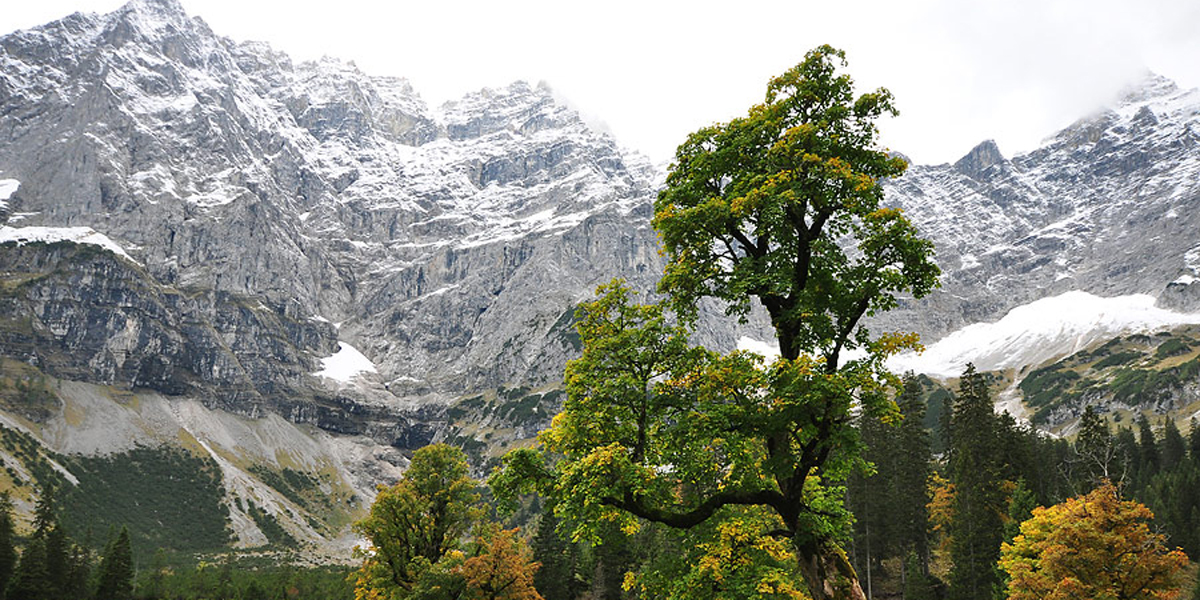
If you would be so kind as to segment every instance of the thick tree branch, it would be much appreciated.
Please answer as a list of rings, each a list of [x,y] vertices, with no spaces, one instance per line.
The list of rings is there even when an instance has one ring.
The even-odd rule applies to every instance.
[[[691,528],[705,521],[721,507],[733,505],[768,505],[778,510],[786,504],[784,496],[778,492],[770,490],[762,490],[754,492],[723,492],[712,496],[698,506],[684,512],[674,512],[646,505],[641,498],[628,491],[622,498],[605,497],[602,503],[625,511],[646,520],[663,524],[679,529]]]

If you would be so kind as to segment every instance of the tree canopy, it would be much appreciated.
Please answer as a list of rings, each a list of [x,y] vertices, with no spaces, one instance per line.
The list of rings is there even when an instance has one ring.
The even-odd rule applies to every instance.
[[[1049,508],[1034,508],[1033,517],[1021,524],[1020,533],[1011,544],[1003,544],[999,566],[1009,575],[1008,600],[1072,600],[1078,598],[1122,600],[1169,600],[1181,596],[1179,574],[1189,559],[1181,550],[1168,550],[1162,535],[1151,531],[1148,522],[1154,517],[1148,508],[1136,502],[1121,500],[1115,487],[1108,482],[1084,496],[1073,498]]]
[[[885,89],[854,97],[851,77],[836,72],[844,53],[824,45],[808,53],[803,62],[770,82],[764,102],[751,108],[747,116],[699,130],[679,147],[653,219],[669,259],[660,289],[668,295],[666,305],[638,304],[620,281],[599,288],[600,298],[579,310],[582,356],[567,366],[568,398],[551,428],[540,435],[541,449],[511,452],[492,481],[501,494],[534,489],[554,499],[555,510],[576,538],[597,538],[598,524],[614,522],[631,532],[646,521],[689,530],[714,519],[756,524],[751,538],[783,540],[792,551],[812,598],[862,598],[857,578],[838,542],[849,528],[839,482],[861,462],[851,407],[894,422],[899,381],[883,365],[886,356],[917,344],[914,334],[869,335],[862,319],[895,306],[899,293],[922,297],[936,285],[939,271],[932,261],[932,244],[921,238],[899,209],[882,207],[881,179],[903,173],[905,162],[876,147],[876,118],[896,112]],[[747,316],[756,298],[770,316],[782,357],[771,362],[745,352],[722,354],[690,345],[689,337],[704,296],[726,301],[730,315]],[[714,538],[707,547],[718,548],[748,532],[705,526]]]

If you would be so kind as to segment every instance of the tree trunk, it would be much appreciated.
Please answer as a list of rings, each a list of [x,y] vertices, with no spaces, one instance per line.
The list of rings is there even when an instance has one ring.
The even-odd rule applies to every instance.
[[[831,542],[819,543],[815,542],[798,547],[797,554],[801,571],[813,600],[867,600],[860,585],[855,570],[842,550]]]

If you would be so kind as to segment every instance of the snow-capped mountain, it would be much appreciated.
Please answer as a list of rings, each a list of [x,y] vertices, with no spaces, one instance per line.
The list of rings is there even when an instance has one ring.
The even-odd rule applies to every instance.
[[[992,141],[984,142],[953,165],[913,166],[904,177],[887,185],[889,200],[904,208],[925,235],[936,241],[938,261],[944,272],[943,287],[928,300],[888,315],[886,323],[917,328],[930,342],[971,323],[997,320],[1012,308],[1072,291],[1082,291],[1102,297],[1149,294],[1163,307],[1185,312],[1200,310],[1200,287],[1194,278],[1200,265],[1200,115],[1200,90],[1181,91],[1169,81],[1151,74],[1110,109],[1081,120],[1048,139],[1038,150],[1006,159]]]
[[[110,15],[79,15],[0,40],[0,174],[19,183],[9,226],[88,227],[120,245],[155,281],[181,290],[242,296],[283,317],[322,325],[325,334],[299,357],[315,373],[317,360],[336,351],[335,338],[360,350],[377,367],[375,397],[386,402],[430,393],[444,397],[500,384],[552,382],[572,349],[566,335],[571,310],[600,282],[619,275],[648,290],[661,268],[647,216],[656,176],[650,163],[590,128],[546,89],[518,82],[430,109],[405,80],[367,76],[351,64],[331,59],[297,64],[262,43],[238,43],[219,37],[172,0],[136,0]]]

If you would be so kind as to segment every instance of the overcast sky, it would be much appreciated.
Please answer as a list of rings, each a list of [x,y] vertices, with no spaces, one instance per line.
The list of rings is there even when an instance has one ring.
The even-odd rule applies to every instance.
[[[588,4],[566,0],[430,0],[424,1],[180,0],[190,14],[204,18],[217,33],[238,40],[263,40],[301,60],[328,55],[351,60],[369,74],[406,76],[428,102],[434,105],[481,87],[506,85],[514,80],[545,81],[591,121],[604,123],[622,144],[639,150],[657,161],[667,160],[687,134],[700,126],[738,116],[764,96],[766,80],[800,61],[806,51],[823,42],[844,49],[860,91],[885,85],[895,93],[902,116],[882,122],[883,143],[921,163],[953,162],[983,139],[995,138],[1006,156],[1035,148],[1041,139],[1110,101],[1147,69],[1174,79],[1182,87],[1200,87],[1200,0],[973,0],[709,1],[608,0]],[[0,34],[36,25],[76,12],[109,12],[123,0],[7,0],[0,14]]]

